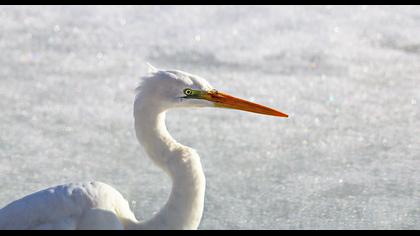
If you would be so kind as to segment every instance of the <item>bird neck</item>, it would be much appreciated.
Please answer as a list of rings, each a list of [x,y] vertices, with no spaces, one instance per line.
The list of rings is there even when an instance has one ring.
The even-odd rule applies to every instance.
[[[172,181],[172,188],[170,196],[168,200],[158,213],[153,216],[152,219],[142,222],[133,224],[131,228],[142,229],[196,229],[200,223],[203,211],[204,203],[205,179],[199,156],[193,149],[180,144],[173,139],[166,128],[165,121],[166,111],[156,106],[151,106],[136,106],[135,115],[135,124],[136,134],[138,139],[153,162],[168,174]]]

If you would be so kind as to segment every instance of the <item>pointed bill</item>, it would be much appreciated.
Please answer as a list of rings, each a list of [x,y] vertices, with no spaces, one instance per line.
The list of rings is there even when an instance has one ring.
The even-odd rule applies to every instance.
[[[201,98],[209,101],[214,102],[215,106],[218,107],[234,109],[262,114],[274,116],[284,117],[288,117],[288,115],[277,110],[255,103],[239,98],[237,98],[228,94],[216,91],[211,91],[205,93],[201,95]]]

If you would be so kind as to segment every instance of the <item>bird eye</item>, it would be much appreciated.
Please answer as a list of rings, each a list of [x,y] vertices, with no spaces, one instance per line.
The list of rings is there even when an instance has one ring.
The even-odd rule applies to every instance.
[[[184,94],[188,96],[191,95],[192,95],[193,91],[191,90],[193,89],[187,88],[185,89],[184,90]]]

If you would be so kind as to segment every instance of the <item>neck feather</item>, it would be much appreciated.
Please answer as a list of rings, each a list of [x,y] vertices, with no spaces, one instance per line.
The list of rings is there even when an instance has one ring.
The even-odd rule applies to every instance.
[[[180,144],[174,140],[167,130],[165,124],[166,110],[158,108],[159,106],[136,104],[134,113],[136,134],[138,139],[153,162],[168,174],[172,181],[172,188],[170,196],[168,200],[158,213],[149,220],[133,224],[128,228],[147,229],[196,229],[200,222],[204,205],[205,179],[200,160],[198,155],[195,150]]]

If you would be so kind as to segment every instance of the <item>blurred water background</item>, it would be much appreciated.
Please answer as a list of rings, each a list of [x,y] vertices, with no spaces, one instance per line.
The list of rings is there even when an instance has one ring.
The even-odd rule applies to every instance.
[[[183,144],[194,147],[201,156],[207,180],[205,209],[200,229],[420,229],[420,6],[0,6],[0,207],[29,193],[63,183],[90,180],[98,180],[111,184],[125,196],[139,219],[147,219],[163,205],[169,195],[171,182],[147,157],[134,136],[132,106],[134,91],[140,77],[147,72],[146,61],[159,68],[178,69],[205,77],[216,89],[276,108],[290,115],[288,120],[237,111],[206,109],[171,111],[166,124],[173,136]]]

